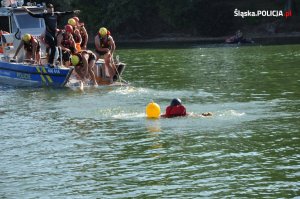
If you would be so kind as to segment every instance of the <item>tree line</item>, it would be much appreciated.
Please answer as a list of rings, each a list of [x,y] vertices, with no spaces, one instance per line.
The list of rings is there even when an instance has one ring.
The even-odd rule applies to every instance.
[[[217,0],[126,0],[62,0],[58,1],[47,1],[45,2],[54,4],[56,10],[68,10],[77,9],[81,10],[80,20],[84,22],[87,29],[91,35],[95,35],[100,27],[105,26],[113,33],[114,37],[122,39],[142,39],[147,38],[160,37],[166,34],[172,34],[185,36],[207,36],[211,37],[222,36],[230,34],[242,26],[246,24],[254,25],[263,22],[263,19],[248,19],[246,20],[234,17],[234,10],[238,7],[241,9],[256,9],[265,8],[278,9],[283,7],[289,0],[252,0],[248,1],[230,0],[223,1]],[[63,26],[67,19],[62,19],[60,23],[61,27]]]

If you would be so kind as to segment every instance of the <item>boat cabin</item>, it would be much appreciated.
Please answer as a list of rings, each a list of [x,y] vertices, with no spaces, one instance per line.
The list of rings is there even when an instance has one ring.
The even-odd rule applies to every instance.
[[[40,38],[41,34],[45,32],[45,24],[44,19],[40,18],[33,18],[22,8],[23,4],[23,0],[2,0],[0,10],[0,55],[3,59],[12,58],[14,54],[16,49],[19,45],[20,42],[23,35],[28,33],[35,37]],[[28,3],[30,4],[26,7],[34,13],[43,13],[45,9],[44,5]],[[23,59],[23,48],[19,54],[19,60]],[[44,50],[45,47],[42,44],[41,46]]]

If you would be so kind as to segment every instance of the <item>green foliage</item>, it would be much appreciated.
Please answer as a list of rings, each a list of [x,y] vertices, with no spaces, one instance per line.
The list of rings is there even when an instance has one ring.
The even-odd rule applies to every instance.
[[[248,9],[255,10],[263,8],[278,9],[286,4],[290,0],[265,0],[267,1],[255,0],[248,1],[232,0],[221,1],[219,0],[150,0],[111,0],[107,1],[101,0],[61,0],[59,1],[49,0],[45,2],[53,3],[56,10],[69,10],[80,9],[81,11],[79,18],[84,23],[92,38],[97,32],[99,28],[103,26],[108,28],[112,33],[115,38],[143,38],[160,36],[165,33],[176,33],[194,36],[223,36],[233,32],[245,25],[257,25],[264,22],[257,19],[252,19],[242,20],[238,17],[234,17],[233,9],[238,8],[242,10]],[[66,24],[67,17],[60,21],[60,27]]]

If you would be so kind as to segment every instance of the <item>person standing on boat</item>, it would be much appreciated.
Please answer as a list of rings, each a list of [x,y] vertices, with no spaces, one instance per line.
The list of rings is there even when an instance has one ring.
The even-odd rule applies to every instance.
[[[76,22],[76,27],[79,31],[82,39],[81,45],[81,49],[85,50],[87,49],[88,35],[87,31],[84,25],[84,23],[80,23],[79,18],[77,17],[73,17],[73,18]]]
[[[13,55],[13,59],[17,59],[16,58],[21,48],[24,46],[25,54],[25,59],[27,60],[31,60],[35,63],[33,64],[41,64],[40,61],[41,54],[41,50],[39,41],[29,34],[25,34],[22,38],[22,39],[16,51],[14,57]]]
[[[95,37],[95,43],[97,59],[101,58],[100,57],[100,56],[104,56],[105,74],[108,79],[109,77],[109,81],[112,82],[113,82],[113,77],[115,74],[115,66],[113,62],[113,54],[116,48],[115,43],[112,36],[111,36],[109,31],[104,27],[101,27],[99,30],[98,34]]]
[[[77,21],[76,23],[75,19],[71,18],[68,21],[68,25],[70,25],[74,28],[73,29],[72,35],[75,42],[75,46],[77,51],[81,51],[81,46],[82,38],[80,32],[77,28]]]
[[[32,13],[30,10],[23,6],[23,7],[28,13],[30,15],[33,17],[38,18],[44,18],[46,27],[45,34],[45,41],[48,45],[51,51],[49,56],[48,63],[50,66],[51,67],[55,67],[53,66],[54,60],[57,44],[57,40],[56,36],[57,30],[57,23],[58,17],[69,14],[73,14],[73,13],[77,14],[81,11],[78,10],[61,12],[54,12],[54,8],[52,4],[47,4],[47,11],[46,13],[36,14]]]
[[[65,30],[60,32],[57,37],[57,46],[61,48],[62,50],[62,55],[59,56],[62,56],[63,64],[68,67],[69,65],[70,67],[70,58],[73,53],[77,52],[75,44],[75,42],[72,35],[73,31],[73,27],[70,25],[66,25],[65,28]]]
[[[96,86],[98,85],[96,79],[93,69],[95,65],[96,60],[96,56],[92,51],[88,50],[83,50],[83,51],[76,53],[71,56],[71,63],[75,68],[76,73],[79,75],[82,80],[83,80],[90,77],[91,78],[94,85]]]

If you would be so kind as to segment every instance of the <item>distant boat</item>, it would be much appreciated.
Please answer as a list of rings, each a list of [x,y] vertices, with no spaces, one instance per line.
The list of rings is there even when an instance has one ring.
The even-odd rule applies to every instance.
[[[245,38],[243,37],[243,33],[239,30],[235,33],[236,34],[232,36],[226,39],[225,38],[225,43],[230,44],[237,44],[250,43],[254,43],[254,41],[253,40],[249,38]]]
[[[237,38],[234,36],[230,37],[225,40],[225,43],[230,44],[241,44],[250,43],[254,43],[254,41],[252,39],[248,38]]]

